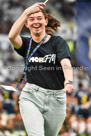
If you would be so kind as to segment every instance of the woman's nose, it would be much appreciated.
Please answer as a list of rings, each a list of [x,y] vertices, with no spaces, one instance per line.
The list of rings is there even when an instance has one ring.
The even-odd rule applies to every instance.
[[[36,19],[35,18],[34,23],[37,23],[39,21]]]

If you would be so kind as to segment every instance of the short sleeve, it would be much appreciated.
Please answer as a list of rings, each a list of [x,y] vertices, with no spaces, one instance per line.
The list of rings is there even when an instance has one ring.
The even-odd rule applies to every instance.
[[[57,37],[56,41],[55,50],[57,57],[58,61],[59,61],[65,58],[69,58],[70,59],[71,58],[70,55],[69,47],[67,43],[63,38],[59,37]]]
[[[26,54],[29,46],[30,38],[29,37],[25,37],[21,36],[23,43],[21,47],[21,48],[18,49],[14,48],[17,53],[23,57],[26,57]]]

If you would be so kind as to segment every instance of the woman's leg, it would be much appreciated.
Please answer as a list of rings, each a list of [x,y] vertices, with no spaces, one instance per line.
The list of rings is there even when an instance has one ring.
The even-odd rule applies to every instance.
[[[46,119],[45,124],[45,136],[58,136],[58,134],[60,130],[65,119],[65,116],[63,115],[64,116],[54,115],[52,113],[51,117]]]
[[[40,89],[36,91],[31,91],[31,93],[23,92],[21,93],[20,100],[20,110],[24,123],[26,130],[28,134],[28,136],[53,136],[57,136],[58,133],[64,121],[66,114],[66,94],[62,91],[59,93],[54,94],[42,93]],[[44,131],[45,131],[45,135],[44,135]],[[33,89],[30,90],[34,90],[34,87]]]
[[[61,128],[63,123],[65,119],[66,113],[66,95],[64,94],[58,94],[60,95],[55,96],[57,97],[51,96],[48,98],[44,100],[46,100],[45,105],[45,106],[47,110],[45,110],[44,114],[43,114],[45,122],[44,126],[45,130],[45,136],[58,136],[58,133]]]
[[[44,120],[41,113],[34,103],[33,104],[30,100],[26,99],[22,98],[24,99],[20,99],[19,106],[20,107],[20,111],[24,124],[26,130],[28,134],[28,136],[44,136]]]

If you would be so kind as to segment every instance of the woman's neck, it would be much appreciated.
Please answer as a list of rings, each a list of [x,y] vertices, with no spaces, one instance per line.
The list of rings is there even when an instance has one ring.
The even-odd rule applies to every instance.
[[[32,39],[37,43],[38,43],[44,38],[45,34],[45,33],[41,35],[40,34],[36,35],[32,35]]]

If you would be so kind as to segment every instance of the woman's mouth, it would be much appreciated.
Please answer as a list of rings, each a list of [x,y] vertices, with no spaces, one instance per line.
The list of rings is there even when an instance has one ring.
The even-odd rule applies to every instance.
[[[32,27],[36,29],[40,28],[41,25],[36,25],[34,26]]]

